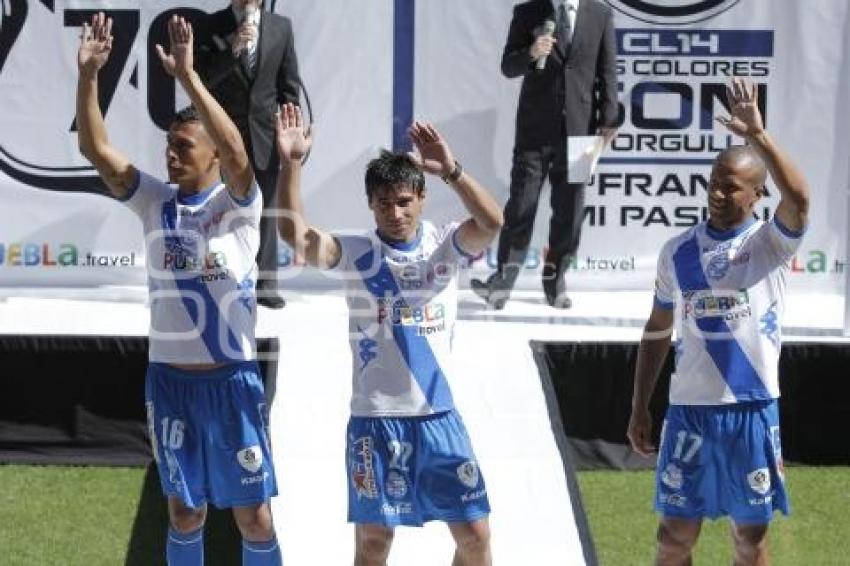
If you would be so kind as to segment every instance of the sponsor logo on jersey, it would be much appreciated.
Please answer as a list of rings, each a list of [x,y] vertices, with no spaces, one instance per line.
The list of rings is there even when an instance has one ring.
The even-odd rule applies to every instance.
[[[457,474],[462,484],[473,490],[479,484],[479,470],[476,462],[470,460],[457,467]]]
[[[446,319],[446,309],[444,304],[436,302],[419,307],[411,307],[404,298],[379,298],[377,302],[377,322],[380,324],[389,319],[393,325],[410,326],[436,326]]]
[[[684,293],[683,318],[687,320],[688,318],[698,319],[709,317],[722,317],[726,320],[730,321],[748,317],[752,315],[752,311],[748,290],[743,289],[738,291],[730,291],[726,292],[719,290],[698,291]]]
[[[764,335],[778,348],[780,347],[779,332],[779,318],[777,312],[777,301],[774,301],[768,310],[759,320],[761,325],[760,329],[760,333]]]
[[[771,488],[770,474],[768,468],[759,468],[747,474],[747,480],[749,485],[752,490],[761,495],[767,495]]]
[[[259,471],[263,463],[263,455],[259,445],[254,445],[242,449],[237,452],[237,460],[242,468],[251,473],[255,473]]]
[[[673,463],[669,463],[661,474],[661,482],[672,489],[681,489],[683,485],[683,474],[680,468]]]
[[[378,495],[377,485],[375,477],[373,461],[373,439],[369,436],[365,436],[350,442],[349,466],[351,475],[351,480],[359,499],[364,497],[370,499],[375,499]]]

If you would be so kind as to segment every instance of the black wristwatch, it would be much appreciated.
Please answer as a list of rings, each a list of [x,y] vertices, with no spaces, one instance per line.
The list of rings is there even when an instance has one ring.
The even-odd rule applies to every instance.
[[[451,184],[459,180],[463,173],[463,168],[461,164],[456,160],[454,162],[454,167],[452,171],[446,175],[441,178],[446,184]]]

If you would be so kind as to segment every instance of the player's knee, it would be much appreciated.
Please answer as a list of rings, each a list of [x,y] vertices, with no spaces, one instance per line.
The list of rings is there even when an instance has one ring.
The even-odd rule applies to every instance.
[[[245,540],[256,542],[262,542],[271,540],[274,535],[274,531],[272,517],[270,507],[267,503],[258,506],[240,507],[233,508],[233,515],[242,536]]]
[[[657,539],[659,546],[659,551],[662,555],[685,556],[689,554],[695,545],[699,534],[699,525],[679,524],[672,524],[666,521],[662,521],[658,528]]]
[[[197,509],[181,505],[169,507],[169,517],[171,526],[177,531],[183,534],[187,534],[196,531],[204,526],[207,511],[205,507]]]
[[[461,529],[455,528],[455,538],[458,548],[465,554],[472,554],[477,555],[484,554],[488,551],[490,543],[490,531],[488,522],[485,519],[464,525]]]
[[[767,525],[741,525],[733,524],[731,530],[736,547],[740,550],[749,553],[756,552],[765,548],[767,544]]]
[[[357,550],[358,554],[368,557],[378,557],[385,556],[388,552],[393,540],[394,534],[393,529],[375,525],[369,526],[361,526],[356,529],[356,534]]]

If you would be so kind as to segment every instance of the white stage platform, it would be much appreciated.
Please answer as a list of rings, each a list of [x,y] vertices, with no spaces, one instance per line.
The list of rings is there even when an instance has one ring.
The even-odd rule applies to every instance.
[[[586,564],[582,543],[583,516],[575,517],[567,473],[554,436],[530,342],[637,342],[653,299],[648,292],[574,293],[570,311],[557,311],[543,304],[541,293],[518,292],[503,311],[488,311],[470,291],[461,293],[461,319],[456,327],[455,350],[462,378],[452,384],[455,399],[469,429],[487,485],[493,511],[491,518],[495,564]],[[345,304],[340,293],[306,294],[285,293],[289,306],[278,311],[259,309],[258,337],[279,337],[280,347],[275,401],[272,410],[272,433],[280,493],[273,506],[286,564],[348,564],[353,556],[353,528],[346,523],[345,429],[350,391],[350,365]],[[145,336],[149,328],[145,289],[112,287],[97,289],[0,289],[0,335],[34,335]],[[839,297],[803,297],[789,300],[784,339],[796,342],[847,342],[842,335],[843,299]],[[450,564],[454,545],[446,528],[439,523],[420,529],[398,529],[389,564],[408,566]]]

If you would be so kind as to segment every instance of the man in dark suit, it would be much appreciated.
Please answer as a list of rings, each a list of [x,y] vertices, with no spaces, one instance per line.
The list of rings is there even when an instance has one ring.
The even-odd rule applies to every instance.
[[[472,280],[473,289],[494,308],[502,309],[523,265],[532,234],[537,205],[543,183],[548,175],[552,187],[549,244],[543,271],[543,287],[548,304],[558,308],[569,308],[571,303],[565,292],[564,271],[575,256],[579,241],[584,208],[584,184],[567,179],[567,137],[600,134],[608,141],[615,135],[618,116],[615,37],[612,11],[599,0],[532,0],[515,6],[501,65],[502,72],[507,78],[524,77],[517,112],[515,142],[509,199],[505,207],[505,224],[499,238],[497,271],[485,281]]]
[[[199,43],[196,68],[209,89],[237,126],[242,136],[264,200],[264,212],[276,208],[276,187],[279,165],[274,139],[274,114],[282,103],[299,103],[300,83],[291,20],[282,16],[261,10],[262,0],[232,0],[231,6],[212,14],[204,24]],[[276,218],[264,215],[261,224],[261,243],[257,258],[260,273],[257,285],[257,303],[272,308],[283,308],[284,301],[277,291],[278,244]]]

